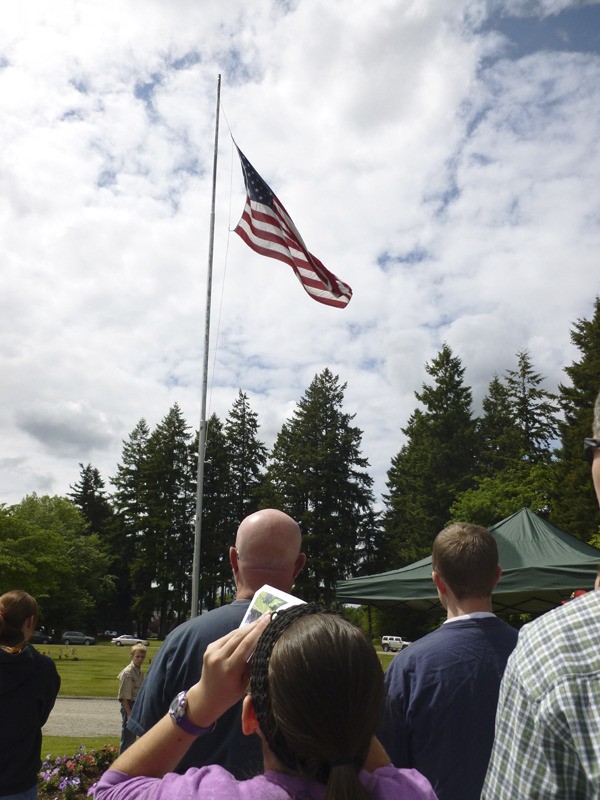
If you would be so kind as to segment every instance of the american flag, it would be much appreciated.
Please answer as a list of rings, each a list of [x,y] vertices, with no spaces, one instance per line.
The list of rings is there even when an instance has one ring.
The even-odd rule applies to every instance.
[[[241,162],[247,194],[244,210],[235,232],[257,253],[283,261],[291,267],[306,291],[314,300],[334,307],[343,308],[349,303],[352,295],[352,289],[325,268],[321,262],[308,251],[297,229],[283,206],[270,188],[258,174],[241,151],[237,148]]]

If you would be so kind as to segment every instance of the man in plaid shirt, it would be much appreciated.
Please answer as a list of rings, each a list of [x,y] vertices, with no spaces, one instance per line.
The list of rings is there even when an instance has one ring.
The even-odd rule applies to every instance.
[[[522,629],[516,649],[509,659],[501,686],[494,744],[481,800],[585,800],[598,800],[600,796],[600,591],[591,591],[547,613]],[[584,446],[591,468],[595,491],[600,504],[600,438],[585,440]],[[600,393],[594,408],[593,436],[600,437]]]

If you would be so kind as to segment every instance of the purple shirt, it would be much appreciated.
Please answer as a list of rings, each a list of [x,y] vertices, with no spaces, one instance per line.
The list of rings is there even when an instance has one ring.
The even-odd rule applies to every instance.
[[[196,798],[200,800],[288,800],[292,797],[298,800],[322,800],[325,794],[325,786],[317,782],[272,771],[241,782],[220,766],[213,765],[200,768],[191,768],[183,775],[169,773],[162,778],[132,777],[118,771],[110,770],[105,773],[97,785],[94,794],[95,800],[176,800]],[[370,794],[372,800],[436,800],[436,796],[427,779],[414,769],[398,769],[389,764],[370,773],[363,770],[360,774],[361,781]]]

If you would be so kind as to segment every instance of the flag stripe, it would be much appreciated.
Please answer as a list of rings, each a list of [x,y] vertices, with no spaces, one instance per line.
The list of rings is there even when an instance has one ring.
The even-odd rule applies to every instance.
[[[246,201],[242,216],[235,231],[249,247],[259,254],[279,260],[290,266],[309,295],[319,302],[336,307],[344,308],[353,296],[351,288],[326,269],[322,263],[308,251],[299,233],[284,207],[258,174],[238,148],[247,192]]]
[[[322,282],[318,279],[312,279],[308,276],[315,276],[314,272],[307,273],[307,271],[298,268],[297,263],[292,260],[289,256],[258,244],[255,240],[251,239],[243,229],[235,230],[251,249],[261,255],[275,258],[289,265],[292,269],[308,294],[320,302],[335,307],[342,308],[346,306],[350,298],[345,295],[339,298],[333,298],[330,291],[324,288]]]
[[[320,295],[324,297],[331,293],[331,289],[325,285],[313,267],[314,256],[311,263],[307,261],[303,252],[294,248],[280,245],[281,237],[275,239],[268,235],[263,237],[252,236],[252,232],[256,233],[255,228],[249,224],[247,219],[242,218],[236,231],[245,242],[256,252],[262,255],[275,258],[289,265],[296,273],[302,283],[321,290]],[[336,300],[336,304],[342,307],[346,305],[350,298],[345,296]],[[264,243],[259,245],[259,241]]]
[[[318,259],[295,246],[297,242],[282,234],[272,223],[273,215],[264,207],[247,199],[245,210],[235,231],[251,248],[260,254],[278,259],[292,267],[303,285],[307,283],[320,290],[319,295],[321,302],[332,293],[331,287],[326,285],[315,269],[317,265],[324,273],[328,272]],[[338,291],[342,291],[340,296],[332,296],[329,304],[339,307],[345,307],[351,298],[351,288],[331,275],[333,285],[338,284]],[[307,254],[311,260],[307,260]]]

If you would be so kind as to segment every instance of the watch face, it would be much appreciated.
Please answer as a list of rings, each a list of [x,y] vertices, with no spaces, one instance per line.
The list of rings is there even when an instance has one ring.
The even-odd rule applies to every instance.
[[[172,719],[178,724],[181,719],[185,716],[186,694],[183,690],[175,697],[170,706],[169,713]]]
[[[174,699],[171,704],[169,711],[169,715],[175,724],[183,730],[191,735],[198,736],[211,732],[216,726],[216,720],[211,726],[205,727],[200,727],[193,724],[187,717],[185,711],[187,704],[187,699],[186,692],[182,690]]]

